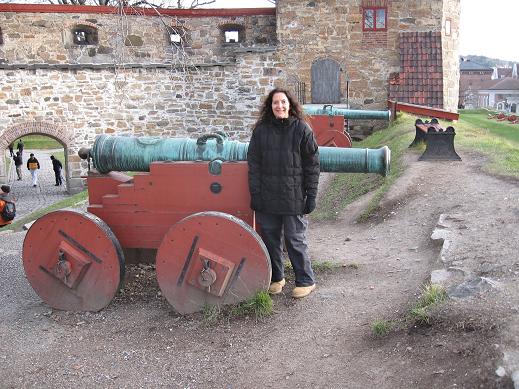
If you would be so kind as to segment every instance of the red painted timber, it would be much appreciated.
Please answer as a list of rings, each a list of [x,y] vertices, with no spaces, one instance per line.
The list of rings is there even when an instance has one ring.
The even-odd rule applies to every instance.
[[[84,6],[66,5],[44,4],[21,4],[5,3],[0,5],[0,12],[31,13],[76,13],[109,14],[139,15],[150,16],[167,16],[190,17],[222,17],[243,16],[266,15],[276,15],[276,8],[247,8],[225,9],[182,9],[140,8],[126,7],[121,9],[117,7],[103,6]]]
[[[388,100],[388,106],[391,111],[395,110],[409,113],[421,116],[425,116],[452,121],[459,119],[459,114],[454,112],[450,112],[445,110],[424,106],[411,104]]]

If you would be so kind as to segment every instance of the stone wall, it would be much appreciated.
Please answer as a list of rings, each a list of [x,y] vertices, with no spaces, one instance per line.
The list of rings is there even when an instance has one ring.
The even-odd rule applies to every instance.
[[[210,64],[233,61],[235,56],[234,50],[239,47],[267,47],[276,43],[275,15],[186,17],[165,13],[159,17],[126,14],[70,13],[28,13],[2,12],[0,16],[0,26],[3,32],[4,42],[0,47],[0,62],[12,64],[34,64],[38,63],[53,64],[81,64],[168,63],[184,65]],[[74,45],[71,30],[79,26],[93,27],[97,30],[98,40],[97,45]],[[222,28],[231,25],[242,26],[244,40],[238,44],[225,44]],[[175,30],[182,36],[182,41],[179,45],[170,43],[170,33]]]
[[[105,133],[118,135],[195,137],[212,131],[226,131],[233,139],[248,140],[252,126],[256,120],[261,98],[272,89],[279,65],[273,57],[275,37],[275,18],[271,15],[179,19],[175,17],[157,18],[137,16],[113,17],[115,15],[3,13],[0,18],[4,44],[0,46],[0,70],[3,82],[0,88],[0,110],[5,118],[0,125],[0,150],[17,137],[31,133],[39,133],[52,136],[63,144],[66,154],[68,189],[74,192],[81,188],[79,177],[86,172],[86,163],[78,158],[77,151],[82,147],[91,145],[96,135]],[[81,47],[67,44],[66,34],[74,25],[98,25],[98,45]],[[186,45],[182,49],[167,43],[168,36],[163,24],[183,26],[187,32]],[[237,44],[225,44],[220,26],[243,25],[244,40]],[[140,46],[128,46],[123,43],[129,37]],[[3,158],[0,162],[0,178],[6,174]],[[124,35],[117,34],[118,28],[123,28]],[[175,59],[174,53],[183,55]]]
[[[442,40],[443,58],[444,92],[443,96],[444,100],[444,109],[455,112],[458,108],[459,90],[459,79],[460,75],[459,68],[459,53],[458,44],[459,36],[460,14],[461,10],[459,0],[444,0],[442,19]]]
[[[346,103],[347,94],[352,108],[373,109],[386,109],[390,74],[400,71],[399,52],[399,32],[443,32],[442,26],[446,14],[452,13],[452,28],[455,32],[448,41],[449,55],[456,55],[452,58],[445,58],[449,81],[454,79],[456,75],[450,64],[457,60],[457,35],[459,12],[459,0],[434,1],[424,0],[411,1],[397,0],[337,0],[322,2],[318,1],[278,0],[277,23],[279,46],[278,55],[286,61],[284,69],[290,79],[297,79],[306,83],[306,100],[311,101],[311,66],[317,59],[330,58],[338,62],[342,70],[341,79],[341,102]],[[387,6],[387,31],[368,32],[362,30],[362,4]],[[445,108],[454,110],[458,107],[451,104],[451,96],[455,88],[449,84],[449,96]]]

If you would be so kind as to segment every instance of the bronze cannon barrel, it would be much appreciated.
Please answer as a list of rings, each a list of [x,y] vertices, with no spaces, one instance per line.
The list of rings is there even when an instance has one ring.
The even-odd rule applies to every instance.
[[[91,149],[81,149],[79,155],[84,159],[91,157],[95,168],[101,173],[107,173],[111,171],[148,171],[151,163],[157,161],[210,161],[218,159],[225,161],[247,161],[247,155],[248,143],[230,140],[220,134],[208,134],[197,139],[183,138],[139,137],[111,136],[103,135],[97,136]],[[377,149],[319,147],[320,168],[322,172],[363,173],[375,173],[385,176],[390,172],[390,149],[385,146]]]
[[[389,110],[382,111],[368,110],[356,110],[343,108],[326,104],[328,105],[304,105],[303,108],[304,112],[309,115],[322,115],[343,116],[347,119],[372,120],[384,120],[389,121],[391,117],[391,111]]]

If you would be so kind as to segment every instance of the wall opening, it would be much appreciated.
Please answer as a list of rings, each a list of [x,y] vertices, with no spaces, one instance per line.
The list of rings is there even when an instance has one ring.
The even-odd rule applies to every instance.
[[[228,24],[220,26],[223,42],[225,44],[236,44],[241,43],[245,41],[245,35],[243,26],[238,24]]]
[[[184,47],[188,46],[188,35],[186,29],[182,27],[177,26],[173,27],[167,27],[166,31],[166,35],[167,43],[172,46],[180,47]]]
[[[85,45],[98,45],[98,32],[97,28],[91,26],[83,25],[78,25],[71,29],[72,40],[72,44],[81,46]]]

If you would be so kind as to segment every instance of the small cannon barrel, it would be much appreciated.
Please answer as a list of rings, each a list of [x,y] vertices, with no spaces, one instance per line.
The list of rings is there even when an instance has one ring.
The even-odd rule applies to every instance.
[[[332,115],[343,116],[347,119],[375,120],[384,120],[389,121],[391,117],[391,111],[389,110],[384,111],[364,110],[356,110],[340,108],[335,107],[332,105],[315,106],[309,105],[304,105],[303,108],[304,112],[309,115]]]
[[[228,140],[222,134],[208,134],[197,139],[181,138],[131,137],[101,135],[96,137],[93,148],[89,150],[82,148],[79,156],[84,159],[91,157],[95,168],[101,173],[107,173],[111,171],[148,171],[151,163],[157,161],[211,161],[217,159],[228,161],[247,161],[247,155],[248,143]],[[377,149],[319,147],[320,163],[321,172],[366,173],[376,173],[385,176],[390,172],[390,151],[388,146]]]

